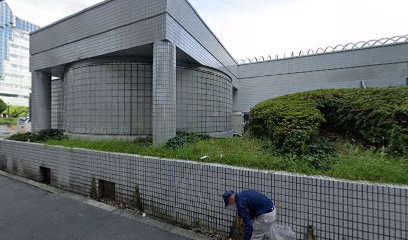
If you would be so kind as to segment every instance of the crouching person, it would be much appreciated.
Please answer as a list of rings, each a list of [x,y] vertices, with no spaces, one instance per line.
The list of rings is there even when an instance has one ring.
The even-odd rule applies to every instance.
[[[273,201],[264,195],[258,192],[251,190],[247,190],[239,193],[235,193],[232,191],[228,191],[224,193],[223,197],[226,207],[232,208],[236,208],[238,212],[239,217],[243,218],[245,230],[244,236],[244,240],[261,240],[265,238],[273,240],[277,239],[273,228],[273,224],[275,223],[277,217],[276,214],[276,210]]]

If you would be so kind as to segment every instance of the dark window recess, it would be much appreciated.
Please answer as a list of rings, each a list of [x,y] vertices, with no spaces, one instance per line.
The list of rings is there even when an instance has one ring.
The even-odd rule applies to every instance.
[[[102,198],[110,200],[115,200],[115,183],[102,180],[98,180],[98,188],[99,198]]]
[[[51,169],[49,168],[44,167],[40,167],[40,182],[46,184],[51,184]]]
[[[0,159],[0,170],[6,171],[7,169],[7,163],[5,159]]]

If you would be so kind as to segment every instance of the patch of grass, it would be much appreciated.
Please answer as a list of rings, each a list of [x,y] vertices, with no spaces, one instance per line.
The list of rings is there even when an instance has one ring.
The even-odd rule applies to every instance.
[[[117,141],[99,140],[101,141],[79,140],[52,140],[45,142],[45,144],[102,151],[135,154],[173,159],[182,159],[203,162],[217,163],[235,166],[280,171],[285,171],[310,175],[321,175],[345,179],[398,184],[408,184],[408,159],[406,156],[398,157],[377,151],[370,150],[357,145],[346,142],[342,142],[336,143],[336,150],[339,156],[339,160],[333,165],[331,169],[316,169],[306,162],[285,155],[275,154],[271,151],[265,148],[264,142],[260,140],[247,137],[242,138],[228,138],[220,139],[212,138],[187,145],[181,148],[170,149],[164,145],[160,146],[147,145],[139,142]],[[208,158],[201,160],[201,156],[208,156]]]
[[[378,151],[375,151],[348,143],[345,143],[338,146],[340,161],[335,164],[332,169],[328,171],[325,175],[339,178],[368,181],[399,184],[408,184],[408,156],[396,157],[386,153]]]
[[[0,118],[0,125],[6,125],[8,126],[17,125],[17,118]]]
[[[141,144],[138,142],[103,140],[94,141],[84,140],[75,140],[47,141],[46,144],[63,146],[73,148],[80,148],[112,152],[124,153],[167,158],[191,160],[199,160],[204,155],[209,156],[204,162],[210,162],[258,168],[272,168],[271,159],[276,160],[281,158],[271,154],[264,150],[262,142],[259,140],[248,138],[231,138],[219,139],[214,138],[194,143],[181,148],[172,149],[165,146],[157,146]]]

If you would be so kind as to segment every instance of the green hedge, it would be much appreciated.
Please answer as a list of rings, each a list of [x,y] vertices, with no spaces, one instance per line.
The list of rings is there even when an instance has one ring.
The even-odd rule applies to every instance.
[[[30,141],[31,142],[44,142],[50,140],[61,140],[66,138],[66,137],[63,130],[55,129],[47,129],[34,133],[27,133],[15,134],[9,137],[8,139],[10,140],[26,142]]]
[[[334,131],[338,133],[350,135],[359,139],[368,145],[378,148],[383,148],[390,152],[398,154],[408,154],[408,87],[391,87],[389,88],[363,89],[351,89],[319,90],[288,95],[268,100],[257,105],[251,111],[249,129],[254,136],[267,139],[280,151],[301,156],[313,154],[317,150],[313,147],[316,142],[322,141],[321,134],[326,131]]]

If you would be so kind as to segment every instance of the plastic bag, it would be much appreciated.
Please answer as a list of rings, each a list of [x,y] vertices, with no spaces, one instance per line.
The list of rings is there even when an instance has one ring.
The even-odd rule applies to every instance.
[[[275,239],[278,240],[295,240],[296,235],[295,234],[294,232],[288,225],[284,224],[277,223],[273,225],[272,230],[273,232],[272,236],[275,236]],[[274,240],[273,238],[272,240]]]

